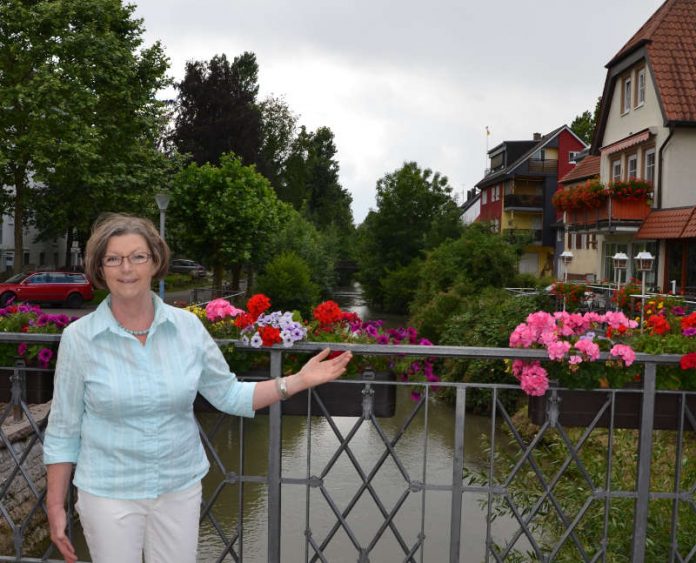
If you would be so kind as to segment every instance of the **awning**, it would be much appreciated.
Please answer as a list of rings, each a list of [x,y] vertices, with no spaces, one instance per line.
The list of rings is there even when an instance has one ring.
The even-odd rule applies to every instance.
[[[689,238],[696,238],[696,207],[684,207],[682,208],[652,210],[646,218],[639,229],[635,237],[637,239],[646,239],[655,240]]]
[[[649,139],[650,135],[650,129],[645,130],[615,142],[600,149],[601,155],[607,155],[615,153],[637,144],[641,143]]]

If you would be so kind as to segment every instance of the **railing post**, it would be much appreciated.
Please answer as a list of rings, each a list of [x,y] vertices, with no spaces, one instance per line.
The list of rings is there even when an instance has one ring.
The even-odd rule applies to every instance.
[[[269,441],[268,464],[268,559],[269,563],[279,563],[281,559],[280,539],[281,531],[281,434],[282,428],[281,405],[278,401],[269,407]],[[270,378],[282,377],[282,351],[273,349],[270,353]]]
[[[11,383],[11,401],[14,421],[18,422],[22,420],[22,416],[21,403],[22,399],[26,399],[26,365],[24,360],[16,360],[13,373],[10,377]]]
[[[656,381],[656,363],[646,363],[644,368],[643,387],[641,422],[639,434],[639,446],[636,490],[637,494],[635,509],[634,525],[632,545],[632,563],[643,563],[645,559],[645,552],[648,521],[651,465]]]
[[[450,529],[450,563],[457,563],[460,559],[461,527],[463,494],[464,443],[466,391],[464,387],[457,386],[456,393],[455,428],[454,441],[452,485]]]

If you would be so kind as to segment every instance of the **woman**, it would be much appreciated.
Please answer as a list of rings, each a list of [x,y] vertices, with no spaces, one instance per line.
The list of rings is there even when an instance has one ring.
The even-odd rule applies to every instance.
[[[193,314],[164,304],[150,289],[152,280],[166,275],[170,251],[149,220],[113,213],[96,224],[86,248],[85,270],[97,287],[108,287],[110,294],[95,311],[70,325],[63,333],[57,361],[53,402],[44,443],[44,461],[47,467],[47,510],[52,540],[68,563],[76,561],[75,550],[65,533],[66,515],[64,504],[74,464],[74,483],[78,489],[77,508],[94,563],[141,563],[143,554],[147,563],[195,562],[201,494],[201,481],[209,465],[199,437],[192,406],[197,390],[219,409],[234,415],[253,416],[254,411],[305,389],[335,379],[343,373],[352,355],[348,351],[328,361],[328,349],[311,358],[296,375],[255,383],[237,381],[211,337]]]

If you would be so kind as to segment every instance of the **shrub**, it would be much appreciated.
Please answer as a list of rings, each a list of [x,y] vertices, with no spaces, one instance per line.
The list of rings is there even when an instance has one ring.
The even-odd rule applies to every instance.
[[[309,314],[312,304],[319,301],[319,287],[311,281],[311,274],[310,269],[306,262],[295,253],[289,252],[277,256],[268,263],[264,272],[259,275],[257,282],[257,291],[270,296],[275,306],[280,309],[289,310],[297,310],[305,314]]]
[[[419,273],[418,268],[422,261],[420,260],[414,260],[411,264],[388,272],[381,282],[384,298],[384,310],[391,313],[404,314],[408,312],[409,306],[415,295],[419,279]]]

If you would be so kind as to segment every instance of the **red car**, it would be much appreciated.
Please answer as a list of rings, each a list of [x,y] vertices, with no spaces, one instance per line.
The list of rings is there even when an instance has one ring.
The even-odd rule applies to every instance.
[[[38,303],[61,303],[70,308],[79,308],[83,303],[93,298],[93,286],[85,274],[73,272],[37,272],[16,274],[0,285],[0,306],[4,307],[11,303],[25,302]]]

